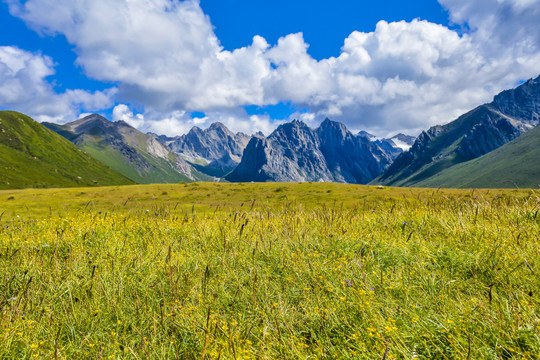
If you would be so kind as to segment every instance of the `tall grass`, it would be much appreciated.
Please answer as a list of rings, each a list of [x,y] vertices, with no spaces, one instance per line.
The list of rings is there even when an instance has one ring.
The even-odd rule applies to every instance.
[[[540,200],[534,192],[523,192],[518,198],[510,193],[432,192],[419,196],[418,190],[411,190],[409,196],[374,196],[343,203],[328,201],[318,203],[298,195],[298,185],[266,185],[272,199],[225,206],[197,206],[157,200],[119,202],[115,206],[96,208],[92,206],[56,207],[45,214],[21,216],[10,210],[0,221],[0,358],[96,359],[325,359],[537,359],[540,352],[540,235]],[[221,190],[236,193],[237,198],[256,196],[237,185],[222,185]],[[173,197],[184,185],[169,187],[166,196]],[[357,195],[348,187],[351,199]]]

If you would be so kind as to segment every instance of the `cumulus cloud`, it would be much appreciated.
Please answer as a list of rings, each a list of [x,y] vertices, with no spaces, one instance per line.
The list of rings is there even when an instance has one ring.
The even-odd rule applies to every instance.
[[[39,121],[51,121],[61,123],[74,120],[82,108],[90,110],[99,110],[112,106],[111,100],[117,91],[113,88],[102,92],[98,91],[91,93],[84,90],[68,90],[63,93],[57,93],[46,78],[54,74],[54,64],[51,58],[37,53],[31,53],[12,46],[1,46],[0,51],[0,104],[2,108],[24,112]]]
[[[63,34],[75,47],[79,63],[90,78],[119,83],[118,97],[128,103],[138,103],[144,110],[144,114],[135,114],[125,105],[118,105],[113,112],[115,119],[124,119],[141,128],[166,133],[187,131],[193,124],[220,121],[235,129],[249,132],[270,130],[278,124],[265,116],[247,116],[241,105],[271,105],[281,102],[289,102],[308,111],[301,114],[292,114],[315,124],[326,116],[343,122],[353,129],[366,129],[381,135],[402,131],[414,134],[429,126],[450,121],[462,113],[490,99],[496,93],[540,72],[540,0],[439,0],[449,13],[452,21],[466,29],[462,34],[440,25],[418,20],[388,23],[382,20],[371,33],[353,32],[345,40],[339,56],[318,61],[309,55],[309,47],[301,33],[286,35],[272,47],[260,36],[254,37],[251,44],[233,51],[224,50],[214,33],[209,19],[203,12],[197,0],[101,0],[83,1],[61,0],[3,0],[8,2],[12,14],[25,20],[28,25],[45,34]],[[93,98],[82,101],[96,107],[111,94],[91,94]],[[204,119],[194,120],[188,114],[193,111],[204,111],[208,116]],[[51,64],[45,64],[43,72],[51,69]],[[78,95],[72,91],[72,100]]]
[[[477,44],[484,47],[484,51],[507,51],[509,44],[517,56],[529,53],[537,53],[540,49],[540,7],[540,0],[479,0],[475,1],[457,0],[439,0],[442,5],[449,10],[450,19],[455,23],[469,27],[476,38],[486,40]]]
[[[130,110],[128,106],[124,104],[119,104],[113,108],[112,117],[113,115],[113,121],[123,121],[127,123],[136,128],[141,128],[145,125],[144,118],[144,114],[134,114],[134,112]]]

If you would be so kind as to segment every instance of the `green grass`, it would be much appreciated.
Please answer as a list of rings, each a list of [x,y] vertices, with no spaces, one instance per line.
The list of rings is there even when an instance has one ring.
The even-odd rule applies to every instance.
[[[39,187],[54,187],[131,184],[132,181],[87,155],[66,139],[26,116],[17,112],[0,111],[0,189]]]
[[[540,198],[533,190],[439,190],[382,188],[337,184],[229,184],[195,183],[99,188],[0,191],[0,299],[0,358],[205,359],[480,359],[537,359],[540,352],[540,239]]]

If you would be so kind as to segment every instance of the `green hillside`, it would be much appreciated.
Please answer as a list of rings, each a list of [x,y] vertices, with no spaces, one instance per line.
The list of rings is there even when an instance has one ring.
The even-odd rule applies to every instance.
[[[137,183],[165,183],[188,182],[195,180],[212,180],[212,177],[200,173],[181,158],[151,136],[143,133],[122,121],[112,122],[97,114],[93,114],[86,117],[70,123],[62,125],[43,123],[43,125],[61,135],[72,142],[78,147],[94,158]]]
[[[153,157],[142,151],[138,152],[138,157],[145,162],[131,162],[120,150],[108,145],[97,136],[87,135],[78,137],[76,145],[98,160],[127,177],[142,184],[149,183],[164,183],[187,182],[191,181],[188,177],[174,170],[172,163],[164,159]],[[143,166],[137,166],[141,163]]]
[[[422,181],[415,184],[416,186],[427,187],[485,188],[538,188],[540,184],[540,127],[536,127],[523,135],[495,150],[481,157],[448,168]]]
[[[65,138],[46,128],[29,117],[18,112],[6,111],[0,111],[0,189],[42,187],[59,187],[133,184],[133,181],[104,165],[83,152]]]

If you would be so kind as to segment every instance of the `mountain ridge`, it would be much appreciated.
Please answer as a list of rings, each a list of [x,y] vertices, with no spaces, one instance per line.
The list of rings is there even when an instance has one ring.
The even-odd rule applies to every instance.
[[[420,134],[411,148],[397,157],[391,166],[381,175],[372,182],[386,185],[401,186],[416,186],[437,173],[452,166],[477,158],[494,150],[518,137],[537,125],[540,121],[539,109],[540,99],[540,76],[535,79],[531,79],[514,89],[506,90],[496,95],[491,103],[481,105],[447,124],[434,126]]]

